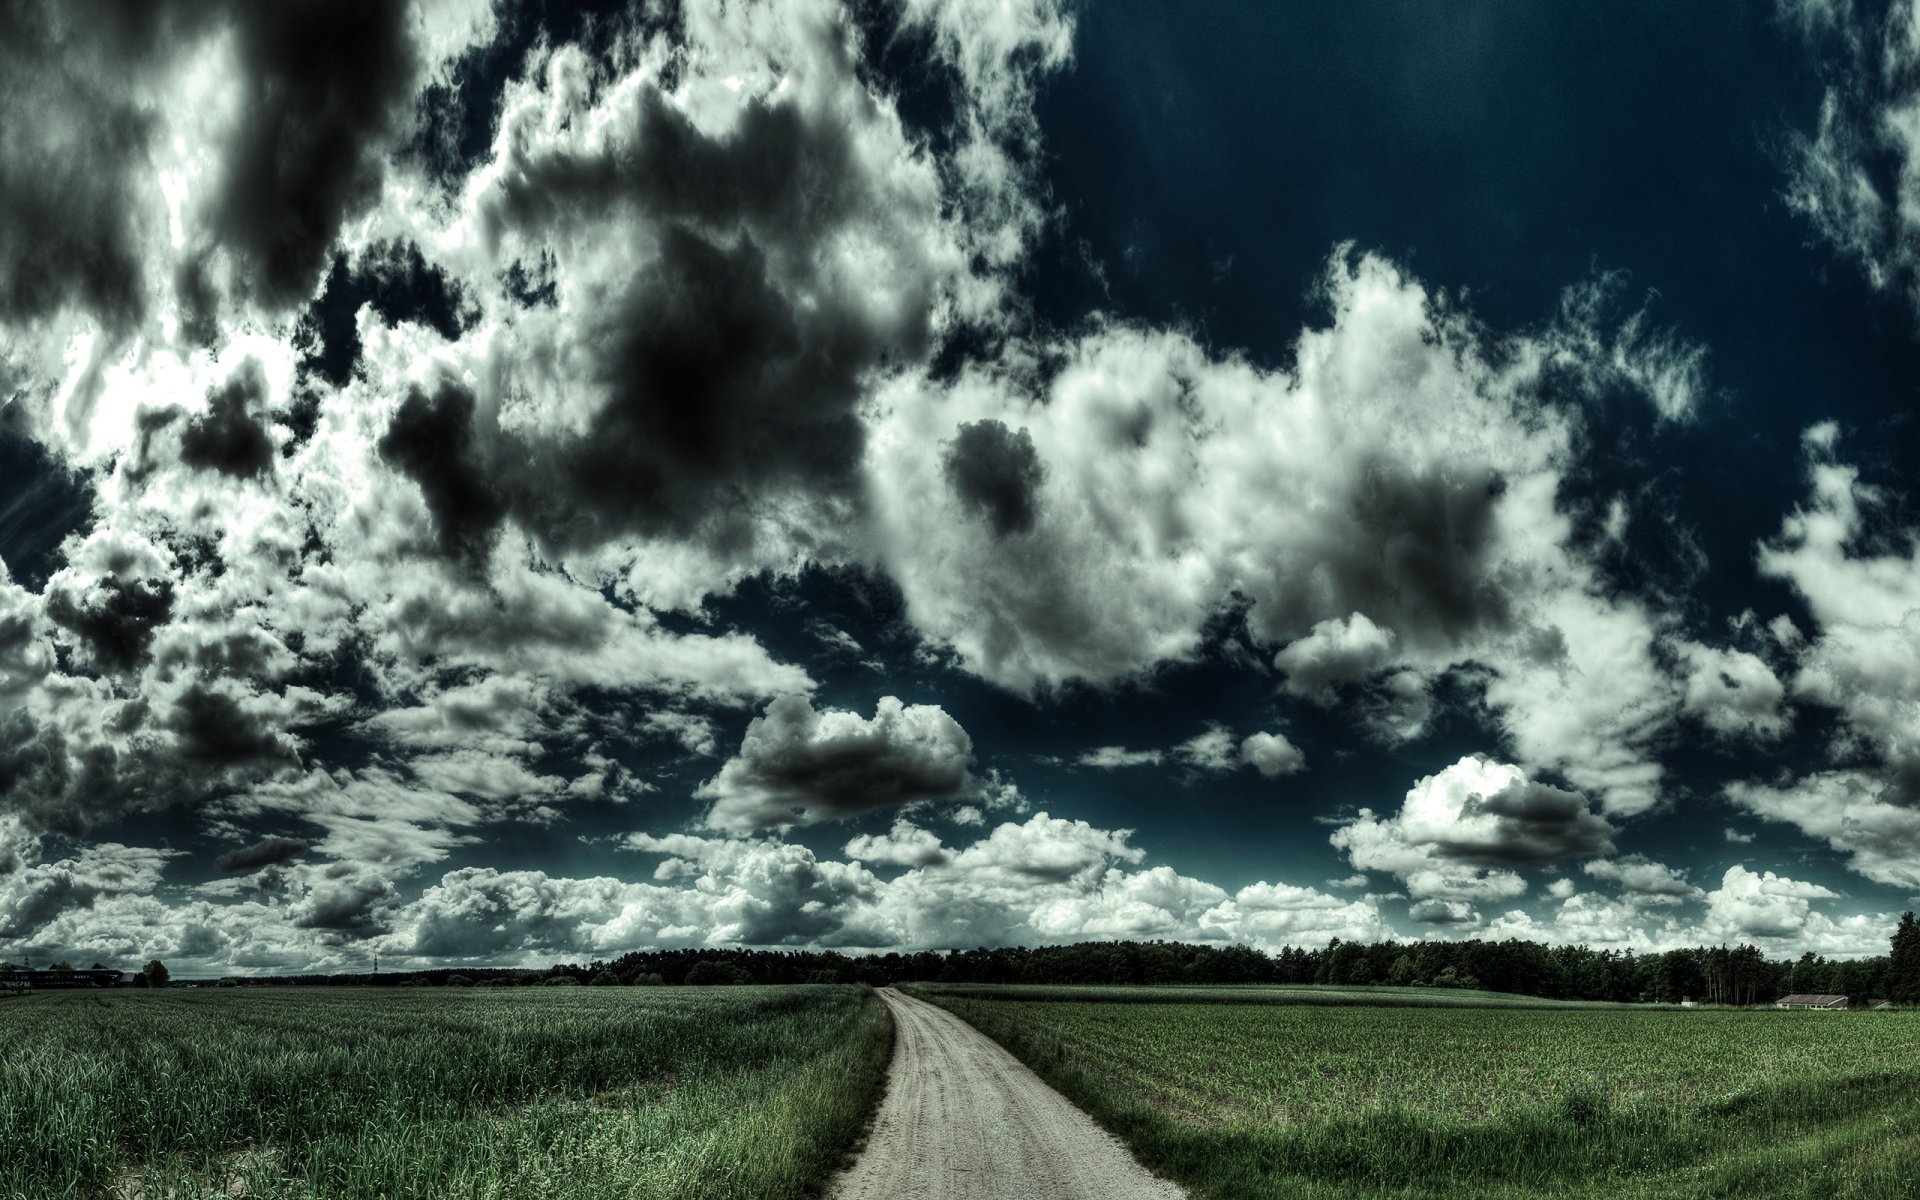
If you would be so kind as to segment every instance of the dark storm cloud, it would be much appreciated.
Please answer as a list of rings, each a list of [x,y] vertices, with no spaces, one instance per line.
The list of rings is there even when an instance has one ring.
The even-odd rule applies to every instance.
[[[1382,459],[1359,473],[1347,498],[1344,519],[1329,524],[1305,587],[1284,592],[1279,605],[1259,615],[1273,628],[1305,628],[1315,612],[1363,613],[1416,647],[1452,647],[1479,632],[1506,629],[1513,619],[1506,584],[1490,570],[1490,559],[1498,547],[1497,507],[1507,488],[1498,473],[1489,469],[1436,467],[1415,471]]]
[[[856,411],[866,371],[923,355],[931,334],[932,291],[911,278],[890,281],[905,297],[877,314],[823,276],[817,259],[839,231],[882,219],[842,126],[807,119],[793,103],[752,102],[728,135],[710,138],[649,88],[626,115],[630,148],[618,154],[549,154],[514,163],[488,213],[490,222],[526,235],[578,219],[632,211],[636,224],[609,236],[646,238],[643,263],[589,334],[609,398],[580,438],[528,447],[534,482],[515,488],[516,503],[531,529],[559,545],[588,545],[622,534],[685,536],[742,519],[759,496],[780,490],[851,494],[864,445],[864,427]]]
[[[175,752],[190,770],[224,772],[295,761],[298,755],[291,740],[271,721],[249,710],[229,693],[196,681],[181,694],[162,724],[177,737]]]
[[[1471,925],[1479,921],[1479,914],[1469,905],[1463,902],[1438,899],[1427,899],[1412,904],[1409,909],[1409,918],[1417,923],[1436,926],[1459,925]]]
[[[123,777],[121,754],[107,741],[81,743],[57,726],[43,726],[26,711],[18,710],[0,717],[0,793],[31,828],[71,836],[81,835],[103,814],[117,811],[140,796],[139,781]],[[127,715],[136,727],[145,711],[135,708]]]
[[[1045,478],[1045,471],[1028,430],[1013,431],[1000,421],[991,419],[960,425],[943,461],[947,480],[965,506],[986,518],[997,535],[1003,536],[1030,531],[1035,523],[1038,490]]]
[[[767,280],[764,255],[750,240],[724,249],[685,229],[670,230],[657,259],[644,273],[606,333],[612,341],[604,370],[614,395],[589,433],[565,452],[569,493],[563,509],[529,492],[537,526],[565,541],[590,541],[598,531],[682,532],[715,505],[728,506],[747,490],[788,481],[844,485],[862,447],[862,426],[852,410],[853,381],[835,362],[862,358],[858,350],[817,341],[832,330],[802,330],[799,316]]]
[[[191,345],[212,348],[220,333],[218,320],[221,297],[202,255],[184,260],[175,271],[173,283],[174,297],[180,315],[182,338]]]
[[[391,241],[374,244],[352,260],[340,253],[334,257],[321,292],[302,318],[302,335],[309,345],[302,365],[339,387],[350,379],[362,351],[355,319],[362,305],[370,305],[390,328],[404,321],[424,325],[452,341],[478,316],[461,286],[444,268],[427,261],[416,243]]]
[[[739,753],[694,794],[716,802],[707,819],[713,827],[737,831],[831,820],[920,801],[957,799],[973,789],[971,739],[957,723],[936,705],[905,706],[894,697],[881,698],[871,721],[845,711],[816,712],[803,696],[776,699],[749,725]]]
[[[305,840],[274,835],[266,837],[250,845],[220,856],[217,860],[218,869],[228,872],[248,872],[278,865],[305,854],[311,846]]]
[[[63,867],[37,868],[30,877],[13,887],[11,901],[0,913],[0,938],[27,938],[66,911],[91,905],[100,890]]]
[[[93,666],[112,673],[135,670],[147,656],[156,629],[171,618],[175,590],[171,581],[164,579],[125,579],[109,575],[84,592],[62,587],[51,590],[46,603],[46,616],[78,637]]]
[[[199,247],[168,281],[182,302],[187,337],[200,342],[211,336],[218,293],[205,267],[208,247],[231,253],[244,288],[274,308],[298,301],[310,293],[343,219],[378,196],[386,151],[408,113],[421,66],[410,28],[412,6],[383,0],[292,0],[271,4],[192,0],[169,4],[127,4],[98,0],[54,4],[15,0],[0,10],[0,77],[9,80],[9,116],[0,134],[0,319],[34,318],[76,303],[110,330],[125,330],[145,315],[145,246],[159,235],[151,155],[165,120],[150,91],[167,83],[174,68],[224,33],[231,33],[236,119],[217,152],[217,193],[190,241]]]
[[[95,497],[85,475],[71,472],[39,445],[6,429],[6,409],[0,409],[0,479],[7,483],[0,491],[0,561],[14,580],[31,591],[39,591],[56,568],[60,543],[70,534],[78,532],[91,515]]]
[[[341,864],[331,868],[288,910],[292,923],[296,928],[321,930],[351,936],[375,936],[389,931],[392,911],[398,904],[398,894],[389,881],[375,876],[362,875],[349,865]]]
[[[1536,867],[1564,859],[1610,852],[1613,829],[1606,820],[1590,810],[1585,796],[1536,782],[1518,781],[1488,796],[1468,798],[1460,814],[1466,822],[1484,814],[1496,818],[1490,835],[1477,830],[1468,836],[1441,836],[1433,844],[1440,853],[1455,860],[1493,866]]]
[[[237,478],[256,477],[269,471],[274,460],[274,445],[260,422],[267,387],[264,373],[257,363],[250,361],[232,380],[209,395],[209,413],[191,420],[181,435],[181,461],[191,467],[216,471]]]
[[[214,221],[224,244],[251,263],[253,279],[265,303],[278,307],[305,299],[314,286],[344,217],[375,199],[384,173],[383,152],[408,108],[419,67],[418,52],[408,31],[411,6],[386,0],[284,0],[271,4],[241,4],[236,11],[236,52],[240,60],[240,111],[245,114],[227,149],[224,178]]]
[[[746,227],[805,256],[830,229],[860,215],[872,198],[866,193],[845,127],[832,123],[811,123],[795,104],[757,99],[746,105],[730,137],[710,138],[654,88],[640,90],[629,113],[631,153],[579,157],[563,155],[530,162],[505,182],[498,218],[517,228],[537,228],[559,220],[574,210],[599,211],[628,204],[648,215],[720,232]]]
[[[517,496],[532,527],[560,545],[590,544],[621,533],[682,535],[737,513],[754,494],[786,486],[842,492],[850,487],[864,441],[864,429],[855,411],[858,371],[875,361],[880,350],[857,325],[839,323],[832,312],[802,313],[773,285],[762,248],[744,236],[735,247],[719,247],[689,229],[669,229],[657,259],[644,269],[602,332],[608,355],[600,368],[612,395],[584,437],[549,450],[551,489],[522,486]]]
[[[0,319],[32,319],[77,302],[111,328],[123,328],[139,316],[141,279],[140,232],[134,222],[143,208],[134,199],[154,118],[127,90],[128,79],[143,75],[162,52],[172,26],[191,20],[161,5],[127,5],[98,0],[40,4],[15,0],[0,7],[0,79],[7,80],[7,118],[0,122],[0,286]]]
[[[474,426],[474,395],[453,382],[444,381],[430,394],[416,388],[408,393],[379,444],[381,456],[416,482],[432,516],[440,548],[447,556],[475,568],[484,562],[507,508],[478,459]]]

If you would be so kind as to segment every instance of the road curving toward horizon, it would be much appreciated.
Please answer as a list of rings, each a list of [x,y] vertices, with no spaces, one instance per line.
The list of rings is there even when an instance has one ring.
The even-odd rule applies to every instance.
[[[1000,1046],[948,1011],[890,989],[879,990],[897,1027],[887,1091],[862,1154],[827,1189],[829,1200],[1186,1200],[1184,1190],[1145,1171],[1122,1144]]]

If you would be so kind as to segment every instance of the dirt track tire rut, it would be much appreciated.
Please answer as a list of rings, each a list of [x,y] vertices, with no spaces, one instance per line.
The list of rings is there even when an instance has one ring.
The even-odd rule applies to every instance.
[[[895,1020],[896,1036],[885,1096],[863,1153],[828,1189],[828,1200],[1185,1200],[1186,1192],[1144,1170],[1125,1147],[1004,1049],[946,1010],[888,988],[879,992]]]

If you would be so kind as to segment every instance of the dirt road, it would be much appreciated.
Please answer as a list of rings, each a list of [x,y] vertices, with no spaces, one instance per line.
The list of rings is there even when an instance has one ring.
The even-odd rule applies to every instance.
[[[1003,1048],[945,1010],[885,988],[879,993],[891,1010],[897,1029],[886,1094],[864,1153],[828,1189],[829,1200],[1182,1200],[1184,1191],[1147,1173],[1124,1147]]]

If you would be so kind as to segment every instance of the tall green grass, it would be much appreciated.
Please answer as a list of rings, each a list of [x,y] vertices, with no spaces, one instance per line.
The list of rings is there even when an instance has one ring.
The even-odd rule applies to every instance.
[[[1920,1014],[1390,1007],[1208,1003],[1031,1001],[931,988],[922,992],[994,1037],[1132,1146],[1144,1163],[1208,1198],[1300,1197],[1912,1197],[1920,1183]]]
[[[883,1005],[864,987],[467,990],[261,990],[43,995],[0,1007],[0,1198],[50,1197],[629,1197],[733,1200],[804,1195],[821,1183],[858,1131],[884,1078],[892,1033]]]
[[[1078,984],[1074,985],[941,983],[904,985],[916,995],[936,991],[943,996],[1079,1002],[1142,1003],[1248,1004],[1439,1008],[1620,1009],[1634,1006],[1605,1001],[1563,1000],[1485,990],[1403,986],[1283,984]]]

